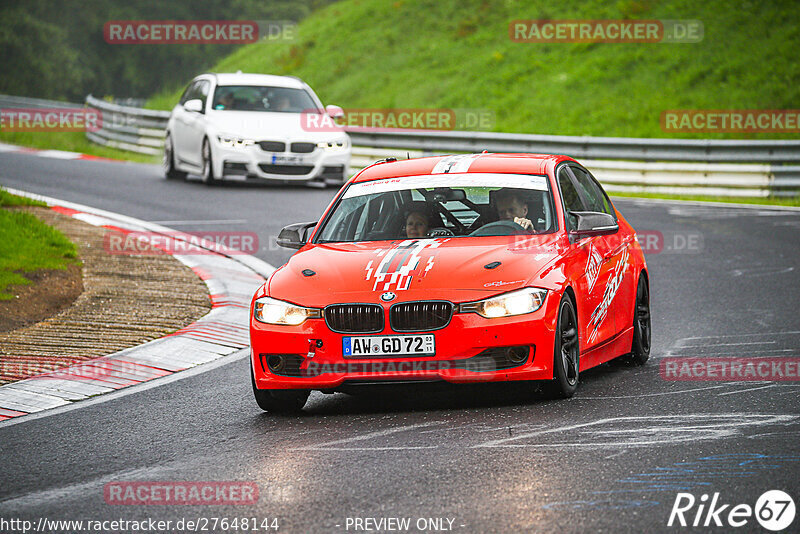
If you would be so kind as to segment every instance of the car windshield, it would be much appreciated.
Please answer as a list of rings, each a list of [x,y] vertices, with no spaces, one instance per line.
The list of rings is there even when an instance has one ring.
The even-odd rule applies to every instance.
[[[217,86],[214,94],[213,105],[213,110],[221,110],[294,113],[306,112],[319,108],[311,96],[303,89],[263,86]]]
[[[465,173],[392,178],[351,184],[317,233],[316,242],[355,242],[417,238],[515,235],[553,232],[556,228],[554,204],[547,177],[536,175]]]

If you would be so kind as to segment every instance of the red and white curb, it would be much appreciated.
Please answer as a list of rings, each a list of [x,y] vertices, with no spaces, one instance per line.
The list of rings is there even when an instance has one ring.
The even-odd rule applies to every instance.
[[[25,147],[3,143],[0,143],[0,153],[21,153],[35,155],[41,157],[64,160],[82,160],[105,161],[111,161],[120,162],[125,160],[119,160],[75,152],[47,149],[40,149]]]
[[[191,255],[175,254],[175,258],[192,269],[207,284],[212,304],[212,310],[196,322],[168,336],[131,348],[8,384],[0,387],[0,421],[61,406],[168,375],[230,355],[249,346],[249,307],[251,296],[275,268],[252,256],[227,254],[225,247],[207,246],[208,253]],[[197,242],[196,238],[159,225],[85,206],[8,188],[11,193],[44,201],[55,210],[95,226],[123,232],[156,232],[169,239]]]

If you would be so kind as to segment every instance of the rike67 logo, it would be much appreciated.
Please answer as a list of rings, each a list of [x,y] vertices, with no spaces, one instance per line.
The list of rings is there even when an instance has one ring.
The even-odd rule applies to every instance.
[[[754,507],[744,503],[734,505],[721,501],[719,492],[715,492],[710,499],[708,494],[703,494],[698,500],[692,493],[678,493],[672,508],[668,521],[666,526],[697,527],[720,527],[724,526],[738,528],[750,525],[747,531],[752,531],[752,522],[753,518],[765,529],[776,532],[785,530],[794,522],[796,511],[795,504],[791,496],[780,490],[771,490],[762,494],[756,501]]]

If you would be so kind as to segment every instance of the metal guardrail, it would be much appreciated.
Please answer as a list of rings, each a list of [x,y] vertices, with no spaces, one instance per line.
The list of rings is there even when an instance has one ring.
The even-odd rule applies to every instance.
[[[75,103],[34,98],[23,97],[8,95],[0,95],[0,109],[5,108],[27,108],[31,109],[42,108],[68,108],[79,109],[84,107],[84,105]]]
[[[99,111],[102,115],[102,127],[95,131],[86,133],[87,138],[91,141],[102,145],[143,154],[158,155],[162,153],[166,126],[170,113],[165,111],[150,110],[119,105],[104,101],[88,95],[86,99],[86,105]]]
[[[562,154],[577,158],[650,161],[717,162],[800,163],[800,140],[701,140],[558,136],[488,132],[438,131],[414,131],[403,130],[395,132],[350,132],[354,145],[391,148],[412,148],[435,152],[480,152],[484,150],[495,152]]]
[[[348,130],[353,142],[353,169],[361,168],[379,159],[391,156],[399,158],[484,151],[565,154],[577,158],[590,169],[609,191],[618,191],[731,196],[783,196],[800,194],[800,140],[700,140],[557,136],[484,132],[398,130],[389,132],[367,132]],[[100,111],[103,117],[102,128],[86,134],[89,140],[102,145],[145,154],[159,155],[163,152],[164,131],[170,112],[144,109],[114,104],[88,95],[85,104]],[[0,95],[0,107],[34,107],[34,102],[47,103],[37,107],[81,106],[74,104]]]

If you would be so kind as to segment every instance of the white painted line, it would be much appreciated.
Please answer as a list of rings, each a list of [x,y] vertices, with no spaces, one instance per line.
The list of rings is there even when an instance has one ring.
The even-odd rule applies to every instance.
[[[755,336],[774,337],[779,336],[796,334],[800,334],[800,331],[783,331],[781,332],[768,332],[758,333],[740,334],[736,334],[712,336],[708,336],[688,337],[680,339],[679,341],[691,340],[712,339],[728,338],[741,337],[751,337]]]
[[[718,396],[723,396],[736,394],[758,390],[771,388],[779,386],[776,384],[767,384],[767,385],[756,387],[734,391],[729,392],[719,393]]]
[[[586,396],[582,395],[572,398],[571,401],[584,400],[613,399],[625,399],[674,395],[698,391],[723,388],[727,384],[722,384],[718,385],[693,388],[675,391],[642,394],[615,396]]]
[[[760,342],[754,342],[732,343],[714,343],[713,345],[714,347],[721,346],[732,346],[753,345],[776,344],[776,341],[762,341]],[[710,346],[704,343],[703,345],[682,345],[681,349],[682,348],[691,348],[698,347],[702,348]],[[685,338],[688,339],[693,339],[691,338]]]
[[[683,415],[615,417],[590,422],[553,428],[521,434],[517,436],[489,441],[473,446],[473,448],[492,448],[499,447],[522,448],[541,448],[558,449],[568,447],[580,448],[648,446],[657,445],[670,445],[688,441],[692,442],[702,439],[716,439],[741,435],[740,430],[749,427],[776,424],[787,424],[797,420],[800,416],[784,414],[685,414]],[[578,429],[588,429],[578,435],[560,439],[548,437],[545,443],[519,443],[524,439],[540,437],[546,434],[561,434]],[[643,425],[620,430],[621,424],[641,422]],[[623,434],[620,439],[605,441],[601,440],[611,434]],[[598,427],[607,423],[613,427],[608,430]],[[684,424],[698,420],[698,424],[690,425]],[[625,440],[625,435],[629,436],[630,440]]]
[[[444,422],[430,422],[428,423],[422,423],[391,428],[350,437],[321,443],[314,445],[294,448],[293,450],[322,450],[326,451],[331,450],[381,450],[381,448],[375,447],[365,447],[361,448],[353,447],[336,447],[336,445],[360,441],[369,440],[411,430],[437,425],[444,424]],[[393,447],[390,449],[408,449],[431,448],[433,447]],[[388,450],[385,446],[383,449]]]
[[[759,358],[764,358],[772,356],[777,357],[783,357],[787,354],[777,354],[782,352],[785,353],[787,352],[794,353],[798,352],[798,349],[773,349],[769,350],[749,350],[744,352],[740,351],[712,352],[704,352],[700,351],[694,352],[684,352],[682,351],[671,357],[676,358],[718,357],[730,357],[730,356],[742,358],[753,356]]]
[[[83,154],[75,152],[62,151],[58,150],[41,150],[36,153],[37,156],[59,159],[71,160],[80,158]]]

